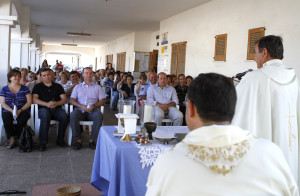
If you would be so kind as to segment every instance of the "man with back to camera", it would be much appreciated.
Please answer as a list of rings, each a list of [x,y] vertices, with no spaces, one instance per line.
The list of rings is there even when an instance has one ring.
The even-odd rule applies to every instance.
[[[52,76],[49,68],[41,68],[40,71],[42,82],[35,85],[32,92],[33,96],[33,102],[38,105],[39,109],[38,110],[38,116],[40,119],[40,126],[39,130],[40,138],[40,151],[46,151],[46,145],[48,141],[48,133],[51,119],[58,120],[59,122],[59,126],[57,138],[56,142],[58,146],[65,147],[64,136],[68,123],[68,117],[66,113],[62,108],[63,104],[67,103],[67,99],[66,95],[62,86],[52,81]]]
[[[299,153],[299,149],[300,109],[299,81],[294,70],[285,67],[282,62],[284,48],[283,50],[282,38],[278,36],[270,35],[262,38],[257,41],[255,47],[255,55],[254,60],[256,61],[258,70],[251,72],[244,76],[240,83],[237,86],[237,100],[236,112],[234,117],[232,123],[242,128],[250,131],[255,135],[269,140],[277,144],[281,149],[291,169],[293,175],[299,186]]]
[[[278,146],[265,139],[257,139],[247,131],[230,124],[234,114],[236,99],[236,93],[233,85],[231,79],[221,75],[213,73],[201,74],[192,82],[189,88],[186,113],[186,121],[191,132],[187,134],[185,138],[172,149],[159,156],[150,171],[147,184],[147,196],[160,195],[166,196],[181,195],[203,195],[207,196],[214,195],[223,195],[234,196],[241,195],[245,196],[260,195],[290,195],[295,196],[299,195],[298,188],[283,154]]]
[[[156,101],[155,112],[155,121],[159,127],[162,123],[163,118],[164,119],[165,115],[168,115],[171,120],[173,121],[173,125],[176,126],[181,126],[183,121],[183,114],[175,107],[178,103],[178,99],[177,94],[175,88],[166,84],[167,80],[167,76],[165,73],[161,72],[158,76],[158,82],[159,83],[150,85],[150,86],[147,91],[147,101]]]
[[[76,86],[75,87],[70,98],[70,103],[77,107],[70,115],[70,123],[72,130],[72,135],[75,142],[73,146],[73,150],[79,150],[82,146],[81,133],[79,121],[90,120],[88,121],[93,121],[92,132],[91,138],[90,139],[89,146],[93,151],[96,147],[96,143],[98,135],[102,122],[103,117],[100,111],[100,107],[104,105],[105,101],[105,95],[103,91],[101,86],[93,82],[93,72],[91,68],[88,67],[83,69],[83,74],[84,81]]]

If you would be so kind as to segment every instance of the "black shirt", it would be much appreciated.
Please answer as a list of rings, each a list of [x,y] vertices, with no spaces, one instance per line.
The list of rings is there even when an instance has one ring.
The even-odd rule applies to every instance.
[[[182,88],[180,85],[176,85],[175,87],[179,101],[179,103],[183,103],[185,100],[187,94],[188,88],[186,85],[183,91]]]
[[[35,94],[39,95],[39,98],[40,100],[45,102],[56,101],[56,102],[61,100],[60,96],[61,94],[65,94],[65,92],[62,86],[59,84],[52,82],[52,85],[48,87],[43,82],[39,82],[41,83],[36,84],[33,89],[32,93],[33,95]],[[38,106],[41,107],[41,108],[46,106]],[[60,107],[62,106],[57,106]]]
[[[133,83],[132,82],[131,87],[130,89],[129,86],[126,84],[122,84],[122,85],[120,89],[126,92],[128,96],[126,99],[133,98],[135,97],[134,92],[135,83]]]

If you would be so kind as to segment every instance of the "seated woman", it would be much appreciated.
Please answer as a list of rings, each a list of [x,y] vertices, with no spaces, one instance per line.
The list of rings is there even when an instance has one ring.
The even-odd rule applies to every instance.
[[[123,93],[124,97],[124,99],[126,99],[135,100],[134,89],[135,85],[136,84],[132,83],[134,78],[132,77],[134,76],[128,75],[127,78],[127,84],[124,84],[120,87],[119,92]]]
[[[3,87],[0,96],[0,101],[2,108],[2,118],[8,141],[6,143],[8,149],[14,148],[15,142],[15,137],[20,136],[22,128],[26,125],[28,120],[30,117],[30,107],[32,103],[32,98],[31,93],[26,86],[20,84],[21,72],[17,70],[13,69],[7,75],[8,80],[9,84]],[[13,124],[14,119],[13,112],[14,106],[16,106],[17,110],[15,115],[17,123],[15,127]]]
[[[30,82],[27,78],[28,74],[28,70],[25,68],[21,68],[20,71],[21,73],[20,84],[25,85]]]
[[[40,82],[41,82],[40,71],[39,69],[36,74],[36,80],[33,81],[26,84],[26,85],[31,92],[32,92],[33,88],[35,85],[36,84]],[[32,71],[31,73],[33,73]]]
[[[32,81],[36,80],[36,76],[34,72],[30,72],[28,75],[29,82],[34,82]],[[27,82],[27,84],[28,84],[28,83]]]
[[[72,85],[70,81],[69,80],[67,73],[63,71],[64,72],[60,72],[59,77],[59,81],[57,83],[61,85],[63,87],[64,91],[68,90]]]

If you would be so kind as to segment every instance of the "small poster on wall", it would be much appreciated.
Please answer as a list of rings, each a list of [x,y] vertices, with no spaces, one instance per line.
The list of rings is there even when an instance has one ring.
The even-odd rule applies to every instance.
[[[162,46],[161,49],[161,54],[167,54],[167,51],[168,47],[166,46]]]
[[[167,61],[168,55],[159,55],[158,60],[158,70],[159,72],[164,71],[168,71],[167,68]]]
[[[162,33],[162,40],[161,45],[165,45],[168,44],[168,32],[164,32],[166,33]]]

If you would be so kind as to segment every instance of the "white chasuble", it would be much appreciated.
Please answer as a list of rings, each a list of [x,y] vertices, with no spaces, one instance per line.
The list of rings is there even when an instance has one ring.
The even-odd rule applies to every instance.
[[[160,155],[151,169],[148,179],[146,196],[177,196],[187,195],[190,196],[196,195],[215,196],[219,195],[225,196],[272,195],[299,196],[297,184],[292,175],[289,167],[280,149],[275,144],[263,139],[255,139],[249,132],[232,125],[213,125],[202,127],[194,130],[188,134],[182,142],[177,144],[173,149]]]
[[[300,99],[299,82],[296,76],[294,69],[286,69],[281,60],[272,60],[265,63],[264,67],[260,69],[247,74],[236,87],[237,93],[237,102],[234,119],[233,119],[232,124],[236,125],[246,130],[249,130],[253,135],[267,139],[277,144],[281,149],[290,167],[295,180],[299,183],[299,145],[300,111]]]

